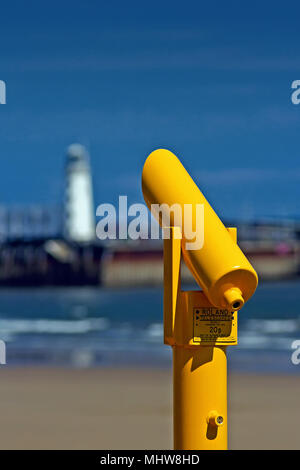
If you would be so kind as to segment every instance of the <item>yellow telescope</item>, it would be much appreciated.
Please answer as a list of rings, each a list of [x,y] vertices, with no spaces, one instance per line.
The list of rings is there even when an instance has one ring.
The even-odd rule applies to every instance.
[[[204,243],[202,248],[198,250],[186,250],[184,242],[182,245],[184,260],[198,283],[202,287],[210,301],[217,306],[229,307],[237,311],[251,297],[257,287],[257,275],[247,259],[238,246],[233,240],[225,227],[179,160],[174,154],[167,150],[160,149],[151,153],[145,162],[142,179],[142,187],[145,200],[150,210],[152,204],[167,204],[169,208],[176,204],[180,204],[183,214],[182,233],[185,237],[184,216],[185,206],[190,204],[194,209],[198,203],[204,206]],[[190,216],[195,217],[195,209]],[[173,225],[173,219],[169,225]]]
[[[193,180],[175,155],[168,150],[160,149],[149,154],[144,165],[142,177],[142,188],[144,197],[149,209],[158,219],[163,229],[168,229],[169,235],[164,241],[164,335],[165,343],[173,346],[174,394],[174,449],[227,449],[227,401],[226,346],[237,344],[237,312],[254,293],[258,280],[256,272],[236,243],[236,229],[225,227]],[[181,252],[185,262],[203,291],[182,291],[180,285],[180,268]],[[189,242],[200,230],[202,234],[202,243],[195,250]],[[202,216],[200,226],[197,216],[200,207]],[[169,218],[165,218],[167,211]]]

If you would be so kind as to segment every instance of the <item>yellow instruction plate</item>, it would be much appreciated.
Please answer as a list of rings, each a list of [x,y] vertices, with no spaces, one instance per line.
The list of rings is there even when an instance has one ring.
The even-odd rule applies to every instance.
[[[195,307],[193,311],[193,343],[205,345],[215,344],[222,345],[237,344],[237,312],[231,312],[230,310],[211,307]]]

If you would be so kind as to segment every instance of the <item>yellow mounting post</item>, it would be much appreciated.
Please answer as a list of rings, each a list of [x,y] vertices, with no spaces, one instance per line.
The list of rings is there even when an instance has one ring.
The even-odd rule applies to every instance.
[[[173,347],[173,381],[174,395],[173,399],[174,415],[174,448],[184,450],[227,449],[227,367],[226,350],[227,346],[237,344],[237,312],[223,307],[218,308],[209,301],[202,291],[182,291],[180,284],[181,246],[181,232],[179,227],[169,227],[169,238],[164,238],[164,342]],[[231,238],[236,242],[236,228],[228,228]]]

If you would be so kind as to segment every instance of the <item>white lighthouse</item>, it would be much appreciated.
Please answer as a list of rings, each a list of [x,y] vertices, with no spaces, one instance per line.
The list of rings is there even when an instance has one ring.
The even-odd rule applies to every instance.
[[[80,144],[74,143],[68,147],[65,174],[65,202],[64,227],[65,237],[70,240],[77,242],[90,242],[94,240],[95,236],[95,225],[92,180],[89,159],[89,155],[85,147]]]

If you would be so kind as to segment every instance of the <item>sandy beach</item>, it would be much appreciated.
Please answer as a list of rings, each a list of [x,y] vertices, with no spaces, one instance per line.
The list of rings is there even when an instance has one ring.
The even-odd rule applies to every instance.
[[[172,449],[172,382],[171,371],[159,370],[74,369],[2,368],[0,372],[1,379],[0,396],[0,412],[1,420],[0,449]],[[300,440],[298,426],[300,419],[299,397],[300,385],[300,377],[288,376],[261,376],[233,374],[229,378],[229,441],[231,449],[300,449]]]

